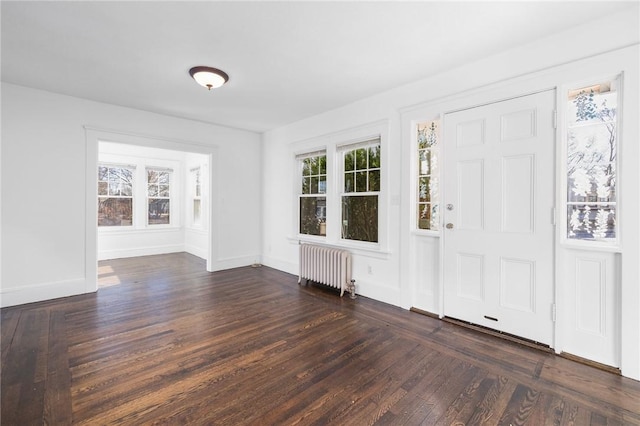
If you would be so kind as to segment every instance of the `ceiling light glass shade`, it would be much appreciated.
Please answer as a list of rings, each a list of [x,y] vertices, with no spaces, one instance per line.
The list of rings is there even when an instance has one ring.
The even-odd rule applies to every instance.
[[[202,66],[198,66],[190,69],[189,73],[194,79],[197,83],[209,89],[221,87],[224,84],[229,80],[229,76],[224,72],[218,69],[210,67]]]

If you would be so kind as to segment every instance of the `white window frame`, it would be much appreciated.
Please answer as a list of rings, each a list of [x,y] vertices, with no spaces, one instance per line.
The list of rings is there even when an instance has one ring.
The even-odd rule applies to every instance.
[[[298,236],[317,238],[324,240],[326,239],[327,229],[330,226],[328,222],[328,217],[325,211],[325,234],[318,235],[302,233],[300,231],[300,205],[302,198],[316,198],[323,197],[325,200],[326,211],[329,211],[331,208],[328,203],[328,194],[330,190],[329,185],[329,167],[326,149],[321,149],[296,155],[296,173],[297,194],[298,196],[297,203],[296,227]],[[325,175],[325,192],[322,192],[303,194],[301,180],[304,177],[302,173],[304,160],[313,157],[319,157],[321,156],[325,156],[325,163],[326,167],[324,177]]]
[[[148,228],[154,228],[152,229],[167,227],[174,227],[175,218],[174,217],[174,196],[173,198],[174,190],[175,174],[173,169],[169,168],[154,166],[145,166],[145,201],[146,199],[145,207],[145,223]],[[169,200],[169,223],[165,224],[155,224],[149,223],[149,203],[150,199],[164,199]],[[169,196],[151,196],[149,193],[149,188],[150,184],[148,180],[148,171],[154,171],[160,173],[168,173],[169,179]],[[158,195],[159,191],[160,182],[154,184],[158,186]]]
[[[390,254],[388,244],[388,224],[389,198],[387,194],[388,190],[388,170],[391,164],[388,146],[389,142],[389,120],[385,119],[354,128],[313,138],[290,143],[292,184],[291,209],[291,233],[288,238],[291,243],[297,244],[303,242],[316,243],[333,247],[346,248],[357,254],[369,257],[384,259]],[[380,192],[378,194],[378,243],[353,240],[345,240],[341,238],[341,230],[342,200],[341,195],[343,182],[342,173],[342,157],[338,151],[342,147],[380,138],[381,160]],[[318,151],[326,151],[327,177],[327,191],[326,195],[327,205],[327,231],[325,237],[302,234],[298,233],[299,221],[299,202],[298,196],[300,192],[298,161],[296,157]],[[396,198],[399,205],[399,194]]]
[[[101,167],[126,169],[130,171],[132,175],[132,188],[131,196],[120,196],[106,195],[108,196],[100,195],[99,189],[97,191],[98,194],[97,199],[98,204],[101,198],[116,198],[131,199],[132,209],[131,225],[111,225],[113,226],[105,225],[102,226],[97,224],[99,230],[129,230],[135,228],[136,214],[136,186],[137,182],[136,175],[136,166],[127,164],[103,162],[99,162],[97,173],[96,188],[99,188],[99,169]],[[96,216],[96,223],[98,220],[98,216]],[[99,213],[99,207],[97,209]]]
[[[337,160],[339,164],[340,176],[340,187],[337,193],[339,198],[340,226],[340,240],[344,242],[360,244],[373,244],[378,245],[380,241],[380,195],[382,188],[382,172],[384,164],[382,161],[382,144],[379,136],[368,140],[341,145],[337,146]],[[342,216],[342,203],[344,197],[359,197],[361,196],[373,196],[377,197],[378,211],[378,215],[377,219],[378,231],[377,241],[366,241],[349,239],[342,236],[343,217]],[[345,175],[348,171],[344,170],[345,154],[363,148],[368,149],[375,146],[379,147],[380,153],[380,168],[369,168],[369,161],[367,155],[367,168],[361,170],[367,172],[377,170],[380,172],[380,189],[377,191],[357,191],[345,192]]]
[[[621,250],[622,230],[623,225],[620,219],[623,201],[620,197],[622,184],[619,177],[623,176],[621,166],[622,129],[621,122],[624,107],[623,102],[623,73],[613,75],[609,74],[601,77],[577,81],[562,85],[558,95],[560,100],[558,110],[559,119],[558,124],[561,144],[560,153],[560,186],[559,191],[560,197],[560,210],[557,214],[560,236],[560,244],[563,246],[584,249],[619,252]],[[568,171],[567,166],[568,144],[568,95],[570,91],[599,84],[608,81],[617,81],[617,93],[618,97],[616,119],[616,186],[616,199],[615,203],[616,217],[615,239],[610,241],[602,240],[592,240],[568,238],[568,222],[567,213],[569,204],[568,199]]]
[[[204,221],[204,213],[203,190],[202,169],[201,165],[190,169],[191,202],[190,205],[190,223],[193,228],[202,229]],[[200,221],[196,223],[195,216],[195,201],[200,201]],[[198,195],[198,186],[200,190],[200,195]]]
[[[435,203],[433,199],[429,202],[431,205],[438,204],[438,217],[437,219],[438,229],[423,229],[418,227],[418,207],[421,203],[419,197],[420,188],[418,182],[421,176],[420,169],[418,165],[420,156],[419,155],[418,126],[434,122],[440,127],[437,133],[437,142],[434,148],[427,148],[438,153],[438,158],[440,162],[437,169],[437,173],[428,175],[432,178],[435,177],[439,186],[442,182],[442,152],[443,134],[442,130],[443,120],[443,116],[440,114],[428,118],[411,121],[411,153],[410,157],[411,165],[410,169],[411,179],[411,203],[412,207],[411,216],[411,229],[414,233],[430,236],[441,236],[442,227],[443,207],[441,203],[441,191],[438,191],[438,196]]]

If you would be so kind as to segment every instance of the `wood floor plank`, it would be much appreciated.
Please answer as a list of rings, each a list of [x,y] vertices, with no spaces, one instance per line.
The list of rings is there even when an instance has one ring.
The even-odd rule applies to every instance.
[[[99,269],[101,288],[98,293],[0,309],[2,349],[1,405],[2,425],[58,424],[118,424],[359,425],[640,425],[640,383],[523,346],[359,296],[355,301],[315,284],[297,285],[297,277],[265,267],[232,269],[208,274],[203,260],[184,253],[100,262]]]

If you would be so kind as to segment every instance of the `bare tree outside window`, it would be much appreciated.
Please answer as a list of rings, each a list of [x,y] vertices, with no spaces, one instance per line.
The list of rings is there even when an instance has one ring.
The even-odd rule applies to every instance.
[[[166,224],[170,224],[170,195],[171,175],[171,171],[164,171],[148,169],[147,174],[148,202],[148,225]]]
[[[133,171],[129,168],[118,166],[112,166],[101,165],[98,168],[98,227],[113,226],[132,226],[133,222]]]
[[[567,235],[568,239],[583,240],[616,241],[617,173],[617,149],[618,81],[614,80],[570,91],[568,96],[567,173]]]

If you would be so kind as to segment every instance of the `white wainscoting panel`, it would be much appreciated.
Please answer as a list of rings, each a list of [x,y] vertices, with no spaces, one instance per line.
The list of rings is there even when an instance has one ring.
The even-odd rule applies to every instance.
[[[562,351],[615,367],[619,367],[619,289],[618,254],[589,251],[570,250],[563,250],[562,271],[565,289],[559,310],[563,316],[563,328]]]

